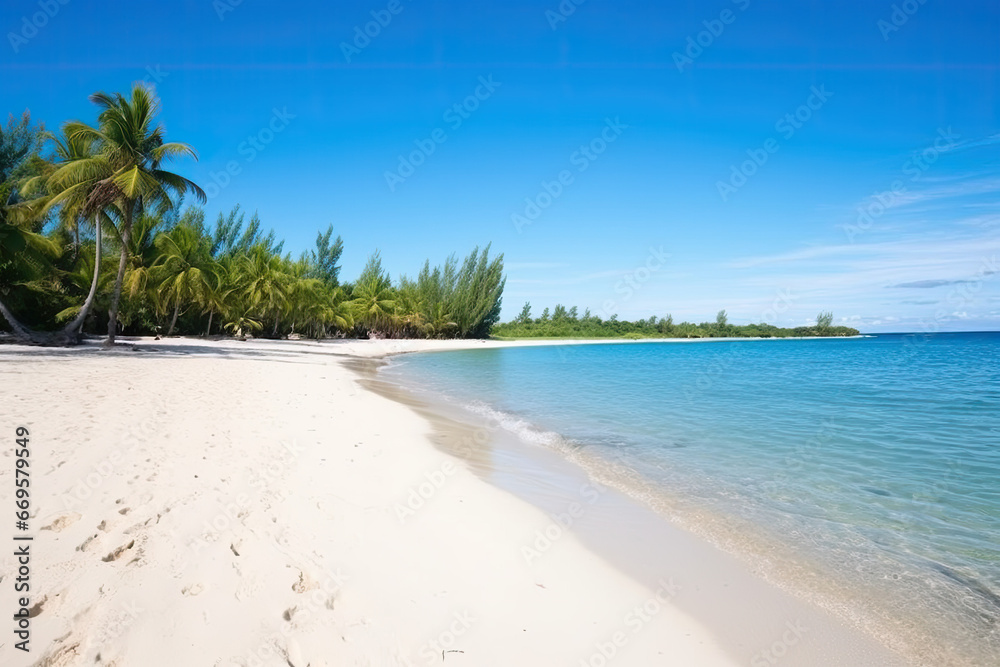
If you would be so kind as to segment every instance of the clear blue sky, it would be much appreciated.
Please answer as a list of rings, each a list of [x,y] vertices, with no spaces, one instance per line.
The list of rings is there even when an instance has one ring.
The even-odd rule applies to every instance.
[[[30,112],[53,129],[69,118],[96,119],[87,95],[99,90],[126,90],[134,80],[152,80],[163,100],[162,120],[171,139],[190,142],[201,158],[175,167],[209,189],[208,219],[236,204],[258,212],[296,254],[312,245],[316,231],[332,223],[345,240],[344,278],[352,279],[376,247],[395,276],[489,242],[506,256],[508,279],[503,316],[512,317],[528,299],[537,310],[560,303],[627,318],[672,313],[676,319],[707,320],[726,307],[733,322],[807,323],[822,309],[866,331],[1000,329],[1000,105],[1000,5],[991,1],[912,0],[904,4],[878,0],[823,2],[587,0],[563,16],[558,0],[490,3],[390,0],[282,3],[259,0],[193,0],[165,3],[6,0],[0,7],[0,112]],[[398,161],[419,148],[435,147],[410,174]],[[226,187],[212,188],[213,180],[232,162],[239,169]],[[355,39],[374,13],[388,25],[369,25],[370,43]],[[526,198],[547,206],[532,211]]]

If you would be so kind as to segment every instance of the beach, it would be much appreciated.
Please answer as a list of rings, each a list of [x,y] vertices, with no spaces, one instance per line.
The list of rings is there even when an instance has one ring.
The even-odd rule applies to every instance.
[[[108,351],[95,344],[72,350],[0,346],[1,422],[11,441],[19,425],[30,430],[30,561],[29,654],[16,649],[12,631],[0,639],[0,662],[5,665],[290,665],[294,667],[346,665],[881,665],[905,664],[899,657],[843,620],[771,585],[748,567],[612,490],[600,486],[551,452],[490,452],[497,444],[470,427],[466,438],[428,411],[375,390],[367,361],[397,353],[522,344],[491,341],[219,341],[142,339]],[[516,460],[525,468],[523,495],[491,484],[480,460]],[[19,611],[10,575],[19,567],[13,549],[3,550],[2,609]],[[0,481],[4,502],[13,505],[15,449],[5,446]],[[547,492],[531,496],[532,478],[548,480]]]

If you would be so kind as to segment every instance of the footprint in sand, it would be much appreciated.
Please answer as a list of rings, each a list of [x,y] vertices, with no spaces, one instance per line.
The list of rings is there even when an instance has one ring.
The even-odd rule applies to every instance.
[[[134,539],[127,543],[117,548],[106,556],[102,558],[102,562],[112,562],[118,560],[125,553],[133,548],[135,544],[135,540]]]
[[[80,520],[83,516],[74,512],[58,517],[48,525],[42,527],[41,530],[48,530],[56,532],[59,532]]]
[[[203,592],[204,588],[200,583],[197,583],[186,587],[182,589],[182,595],[191,597],[196,596]]]
[[[77,660],[80,656],[78,649],[80,649],[80,643],[79,642],[56,649],[55,651],[42,657],[36,665],[39,667],[68,667],[69,665],[76,664]]]
[[[93,536],[89,537],[82,543],[75,549],[82,552],[87,551],[91,544],[99,536],[95,533]]]

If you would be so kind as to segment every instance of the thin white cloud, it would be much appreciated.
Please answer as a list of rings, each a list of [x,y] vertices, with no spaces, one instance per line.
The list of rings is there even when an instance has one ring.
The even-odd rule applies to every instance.
[[[553,262],[509,262],[511,263],[506,263],[504,268],[509,271],[518,270],[544,270],[564,268],[571,266],[567,263]]]

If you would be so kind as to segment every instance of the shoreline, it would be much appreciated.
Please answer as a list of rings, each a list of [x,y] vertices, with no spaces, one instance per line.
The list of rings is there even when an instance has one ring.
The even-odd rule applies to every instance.
[[[296,667],[329,664],[438,664],[430,644],[454,646],[439,657],[451,664],[594,664],[612,652],[616,664],[647,664],[665,654],[692,665],[748,664],[762,648],[778,645],[807,609],[799,601],[739,636],[742,621],[731,613],[733,591],[752,608],[757,594],[783,597],[752,573],[704,571],[707,543],[666,528],[663,544],[680,545],[670,567],[650,561],[647,578],[620,570],[613,554],[599,553],[584,529],[609,498],[608,516],[625,516],[613,490],[599,492],[602,501],[545,549],[544,557],[526,564],[522,547],[552,523],[545,509],[483,479],[471,465],[434,447],[440,431],[429,417],[358,386],[356,361],[420,350],[419,341],[350,341],[318,344],[283,341],[221,342],[143,339],[136,348],[60,350],[0,346],[5,386],[24,388],[2,406],[3,422],[32,421],[40,486],[32,519],[38,554],[33,564],[39,586],[31,662],[0,646],[4,664],[32,664],[47,648],[49,667],[76,665],[178,664],[176,660],[239,665],[267,652]],[[825,661],[851,643],[865,655],[842,653],[850,664],[886,664],[888,653],[854,635],[821,632],[822,615],[819,624],[790,637],[803,658],[813,645]],[[586,480],[578,474],[560,479],[541,466],[535,471],[563,493]],[[62,506],[103,465],[112,467],[78,504]],[[493,467],[512,470],[496,445],[477,443]],[[178,652],[160,657],[167,638]],[[422,349],[459,349],[433,341]],[[10,487],[9,470],[0,470],[0,484]],[[786,664],[833,664],[790,660]]]
[[[759,639],[775,632],[777,618],[793,618],[812,629],[809,641],[796,642],[793,664],[909,665],[904,643],[880,640],[864,627],[861,617],[848,621],[847,596],[807,595],[791,582],[804,577],[788,575],[783,568],[793,561],[783,552],[788,545],[757,533],[750,542],[770,545],[766,555],[732,547],[734,539],[746,547],[748,525],[739,525],[704,508],[682,507],[665,500],[663,492],[637,473],[610,470],[608,461],[597,461],[568,446],[552,447],[529,442],[483,417],[432,394],[378,375],[374,362],[359,369],[368,376],[367,386],[387,397],[405,403],[435,424],[437,446],[452,454],[468,454],[470,433],[479,433],[491,457],[476,450],[466,461],[480,477],[545,511],[550,520],[544,528],[575,533],[587,547],[647,587],[656,579],[655,572],[666,563],[685,574],[699,595],[676,601],[679,607],[711,628],[717,639],[740,664],[767,664],[767,644]],[[526,561],[545,555],[537,549],[526,555]],[[808,563],[796,563],[798,569],[810,574]],[[575,503],[583,508],[579,515],[568,511]],[[755,646],[761,649],[747,657],[747,648]],[[704,523],[711,524],[712,530],[697,529]]]

